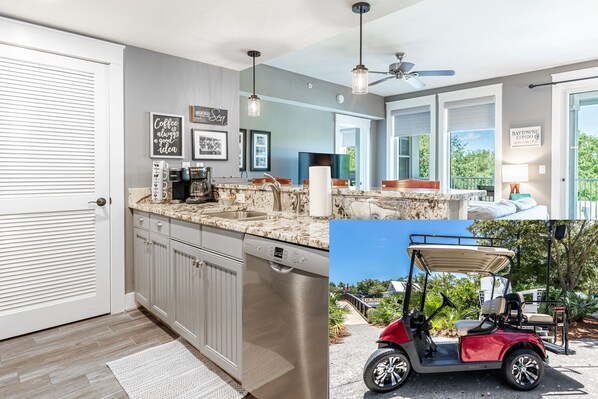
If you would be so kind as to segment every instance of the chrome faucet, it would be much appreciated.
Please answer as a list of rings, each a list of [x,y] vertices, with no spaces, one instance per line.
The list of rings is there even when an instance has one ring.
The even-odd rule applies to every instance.
[[[272,176],[264,172],[264,176],[271,178],[275,182],[273,183],[268,181],[261,187],[266,189],[266,188],[270,187],[272,191],[273,195],[273,211],[282,211],[281,198],[281,184]]]

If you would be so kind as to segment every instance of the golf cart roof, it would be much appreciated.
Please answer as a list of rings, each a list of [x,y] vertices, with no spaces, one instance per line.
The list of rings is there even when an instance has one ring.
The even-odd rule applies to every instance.
[[[415,264],[421,271],[438,272],[465,273],[473,273],[496,274],[504,268],[509,265],[511,259],[515,256],[514,252],[502,247],[492,246],[464,245],[440,244],[411,244],[407,249],[409,256],[412,256],[413,251],[418,251],[420,256],[415,256]]]

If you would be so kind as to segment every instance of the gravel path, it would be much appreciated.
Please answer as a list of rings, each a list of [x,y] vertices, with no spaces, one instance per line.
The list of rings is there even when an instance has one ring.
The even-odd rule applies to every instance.
[[[413,372],[404,386],[393,392],[385,394],[375,394],[366,389],[362,379],[363,367],[368,357],[376,348],[375,342],[382,330],[366,324],[349,325],[351,333],[341,344],[331,345],[330,350],[330,399],[359,399],[416,398],[444,399],[493,398],[578,398],[598,398],[598,384],[595,376],[598,372],[598,339],[573,341],[570,346],[578,352],[574,356],[558,356],[550,353],[550,366],[545,368],[545,374],[542,384],[532,392],[521,392],[513,390],[504,382],[499,372],[489,371],[419,375]],[[437,342],[444,340],[439,338]]]

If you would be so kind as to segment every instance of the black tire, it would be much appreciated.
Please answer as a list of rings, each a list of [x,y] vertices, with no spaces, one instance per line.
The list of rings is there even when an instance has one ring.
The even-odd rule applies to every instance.
[[[505,380],[514,388],[521,391],[527,391],[535,389],[540,383],[543,377],[544,370],[542,358],[534,351],[530,349],[518,349],[508,355],[503,364],[502,370]]]
[[[393,348],[383,348],[377,350],[370,356],[365,365],[363,377],[367,388],[372,391],[382,393],[391,391],[400,387],[409,377],[411,370],[411,365],[407,356],[400,350]]]

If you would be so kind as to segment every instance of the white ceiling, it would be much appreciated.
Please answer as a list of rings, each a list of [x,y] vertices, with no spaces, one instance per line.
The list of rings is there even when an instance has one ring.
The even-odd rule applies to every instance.
[[[364,64],[371,70],[386,71],[390,63],[395,62],[395,52],[402,51],[408,53],[405,60],[416,64],[415,70],[442,69],[455,69],[455,77],[425,77],[419,78],[431,88],[503,76],[594,59],[598,59],[598,30],[595,25],[598,14],[598,0],[507,0],[495,1],[473,0],[427,0],[364,25]],[[350,70],[358,63],[358,30],[353,30],[267,62],[267,64],[347,86],[351,84]],[[386,96],[414,91],[409,85],[397,80],[391,80],[370,88],[373,93]],[[380,79],[382,75],[370,75],[370,82]]]
[[[251,65],[251,59],[244,54],[250,49],[259,49],[263,55],[258,61],[274,66],[350,87],[350,71],[358,63],[358,16],[352,13],[350,7],[354,0],[162,0],[0,0],[0,13],[22,19],[241,71]],[[598,0],[500,0],[370,0],[372,11],[364,16],[364,64],[371,70],[386,70],[396,51],[406,51],[406,61],[416,63],[415,69],[455,69],[456,77],[432,77],[420,78],[431,88],[502,76],[598,58],[598,30],[594,26],[598,12]],[[413,91],[411,87],[400,81],[392,80],[371,88],[371,92],[385,96]],[[371,75],[372,82],[381,75]]]
[[[327,39],[354,27],[358,17],[351,11],[352,0],[122,0],[0,0],[0,14],[52,26],[105,39],[237,70],[245,69],[253,62],[245,53],[253,48],[262,52],[262,57],[257,62],[263,62]],[[374,10],[366,16],[365,20],[370,21],[423,0],[371,0]]]

